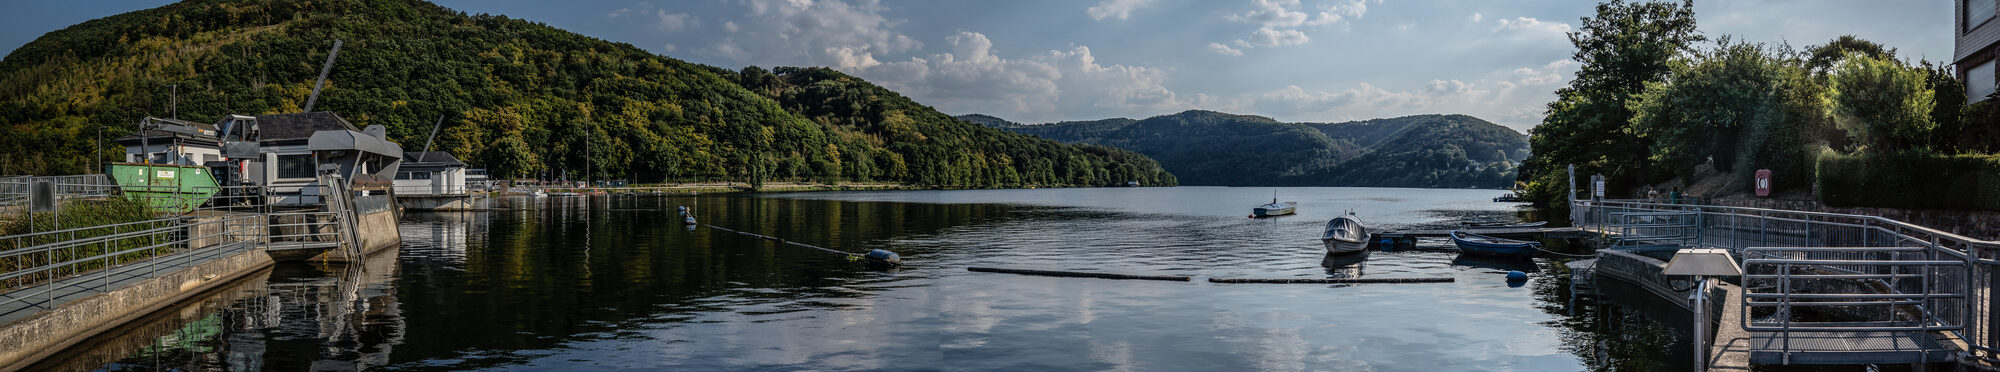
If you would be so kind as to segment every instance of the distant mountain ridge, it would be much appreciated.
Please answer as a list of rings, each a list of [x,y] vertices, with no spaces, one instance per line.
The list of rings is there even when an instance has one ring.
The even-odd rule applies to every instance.
[[[1261,116],[1194,110],[1137,120],[1124,118],[1025,125],[986,115],[962,115],[961,120],[1068,143],[1096,144],[1132,150],[1153,158],[1184,185],[1275,186],[1479,187],[1496,188],[1511,186],[1516,165],[1528,155],[1526,135],[1472,116],[1451,114],[1420,115],[1339,123],[1287,123]]]

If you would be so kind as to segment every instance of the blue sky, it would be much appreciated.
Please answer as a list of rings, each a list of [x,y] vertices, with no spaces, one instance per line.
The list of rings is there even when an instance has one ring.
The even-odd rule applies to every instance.
[[[1575,71],[1565,33],[1593,11],[1595,1],[1197,0],[980,1],[766,0],[615,1],[443,0],[442,5],[471,13],[491,13],[531,20],[693,62],[732,68],[747,66],[828,66],[861,76],[951,114],[983,113],[1027,123],[1124,117],[1141,118],[1195,108],[1269,116],[1282,121],[1330,122],[1431,113],[1465,113],[1524,131],[1540,121],[1543,106]],[[1714,0],[1695,3],[1699,26],[1707,36],[1805,47],[1848,33],[1890,45],[1907,59],[1949,59],[1952,46],[1950,1],[1798,0]],[[90,19],[161,5],[162,1],[29,1],[0,4],[0,48],[9,51],[46,32]]]

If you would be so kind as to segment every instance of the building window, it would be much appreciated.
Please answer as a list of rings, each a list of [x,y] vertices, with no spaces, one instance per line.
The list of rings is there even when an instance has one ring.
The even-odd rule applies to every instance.
[[[314,172],[315,162],[311,154],[300,154],[298,155],[281,155],[277,156],[277,174],[278,178],[311,178],[315,177]]]
[[[399,180],[407,180],[411,179],[410,172],[398,172],[394,179]]]
[[[432,178],[432,172],[412,172],[412,178],[419,180],[427,180]]]
[[[1968,102],[1976,102],[1985,100],[1988,96],[1996,91],[1996,81],[1995,60],[1987,60],[1968,69],[1966,73],[1966,93]]]
[[[1965,28],[1962,32],[1972,30],[1995,17],[1996,11],[1996,0],[1964,0],[1962,8],[1964,12],[1963,16]]]

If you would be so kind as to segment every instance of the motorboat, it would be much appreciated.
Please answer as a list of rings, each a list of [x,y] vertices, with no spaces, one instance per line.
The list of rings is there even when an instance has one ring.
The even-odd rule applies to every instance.
[[[1364,225],[1353,212],[1349,210],[1348,214],[1331,219],[1326,226],[1321,239],[1329,254],[1345,254],[1365,251],[1368,245],[1369,236]]]
[[[1500,257],[1532,257],[1540,248],[1540,242],[1507,239],[1475,234],[1460,230],[1450,232],[1451,239],[1461,252],[1465,254]]]

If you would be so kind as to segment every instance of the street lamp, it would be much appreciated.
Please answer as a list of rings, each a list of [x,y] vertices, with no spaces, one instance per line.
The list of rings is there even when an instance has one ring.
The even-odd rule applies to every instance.
[[[1662,272],[1665,276],[1694,276],[1697,283],[1695,293],[1691,296],[1694,301],[1693,311],[1695,319],[1694,340],[1695,371],[1704,371],[1707,364],[1705,338],[1707,320],[1705,300],[1710,278],[1716,276],[1740,276],[1744,273],[1727,250],[1711,248],[1690,248],[1678,250]]]

